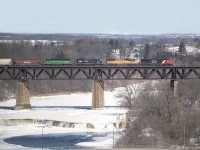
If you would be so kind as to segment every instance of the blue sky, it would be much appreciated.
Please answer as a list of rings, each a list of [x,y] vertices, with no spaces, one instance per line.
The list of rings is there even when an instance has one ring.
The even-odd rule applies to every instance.
[[[200,33],[200,19],[198,18],[200,13],[200,0],[0,0],[0,32],[29,33],[100,33],[123,34],[151,34],[174,33]]]

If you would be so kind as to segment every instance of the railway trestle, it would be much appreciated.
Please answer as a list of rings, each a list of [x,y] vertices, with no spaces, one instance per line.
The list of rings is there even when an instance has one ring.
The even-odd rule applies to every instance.
[[[29,86],[28,81],[31,80],[93,80],[94,82],[93,86],[92,107],[94,109],[100,109],[104,107],[104,81],[107,80],[169,80],[171,89],[174,91],[174,95],[178,95],[178,80],[196,79],[200,79],[200,67],[188,66],[136,66],[132,65],[128,66],[101,65],[96,65],[90,66],[86,65],[82,66],[78,65],[56,65],[58,66],[52,65],[43,65],[39,66],[0,66],[0,80],[18,80],[17,88],[18,94],[15,109],[27,109],[31,108],[29,97]]]

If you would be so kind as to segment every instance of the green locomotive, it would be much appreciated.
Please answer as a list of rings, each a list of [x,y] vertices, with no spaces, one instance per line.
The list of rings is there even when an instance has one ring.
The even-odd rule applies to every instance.
[[[42,64],[47,65],[71,65],[72,63],[71,64],[70,59],[48,59],[44,60]]]

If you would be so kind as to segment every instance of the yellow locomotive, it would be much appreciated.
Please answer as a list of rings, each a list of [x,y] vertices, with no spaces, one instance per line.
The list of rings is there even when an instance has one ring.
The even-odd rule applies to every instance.
[[[135,65],[140,64],[140,61],[135,59],[107,59],[106,62],[107,65]]]

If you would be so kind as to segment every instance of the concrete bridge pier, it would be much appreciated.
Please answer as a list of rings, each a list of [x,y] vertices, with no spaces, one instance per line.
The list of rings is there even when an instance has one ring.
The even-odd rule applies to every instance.
[[[176,98],[178,95],[178,81],[176,80],[170,80],[170,88]]]
[[[94,80],[93,86],[92,101],[92,109],[103,109],[104,107],[104,81],[100,80]]]
[[[17,95],[16,104],[14,109],[16,110],[27,109],[31,109],[30,101],[29,96],[30,96],[29,85],[28,81],[23,81],[19,80],[17,83]]]

